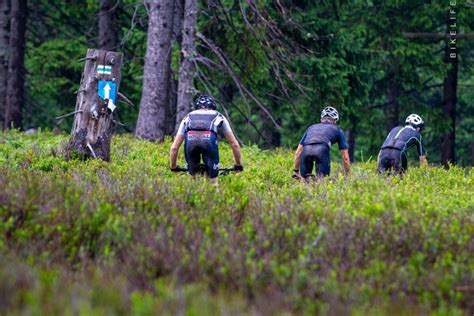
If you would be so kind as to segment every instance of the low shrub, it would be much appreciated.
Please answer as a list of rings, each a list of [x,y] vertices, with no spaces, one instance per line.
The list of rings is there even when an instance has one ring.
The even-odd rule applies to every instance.
[[[15,131],[0,133],[0,313],[53,314],[177,314],[279,313],[285,311],[296,313],[361,313],[387,314],[436,312],[461,314],[474,310],[474,176],[472,170],[455,167],[447,170],[437,166],[411,167],[403,179],[377,175],[375,162],[356,163],[350,175],[344,177],[340,163],[332,163],[333,181],[326,179],[307,185],[291,180],[293,152],[284,149],[263,150],[253,147],[243,147],[245,172],[219,178],[219,188],[211,186],[207,180],[168,171],[170,139],[158,144],[137,140],[128,134],[113,138],[111,162],[73,160],[64,162],[62,148],[68,136],[41,132],[29,136]],[[221,143],[221,164],[230,167],[233,162],[230,148]]]

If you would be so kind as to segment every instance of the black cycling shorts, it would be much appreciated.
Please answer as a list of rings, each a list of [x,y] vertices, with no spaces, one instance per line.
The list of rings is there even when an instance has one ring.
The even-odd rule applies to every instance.
[[[219,167],[218,140],[216,134],[210,131],[187,131],[185,139],[185,146],[184,150],[185,154],[185,158],[188,166],[189,172],[192,176],[198,172],[198,168],[201,163],[204,164],[207,174],[210,178],[214,178],[218,177]]]
[[[380,173],[384,173],[388,171],[389,173],[393,170],[394,173],[402,173],[407,170],[408,166],[406,152],[399,149],[391,148],[384,148],[386,149],[381,149],[379,159],[378,166],[378,170]]]
[[[313,145],[304,145],[303,151],[300,162],[300,172],[301,176],[306,177],[312,174],[313,168],[315,164],[316,170],[316,176],[320,177],[329,176],[330,172],[330,150],[328,144],[315,144]]]

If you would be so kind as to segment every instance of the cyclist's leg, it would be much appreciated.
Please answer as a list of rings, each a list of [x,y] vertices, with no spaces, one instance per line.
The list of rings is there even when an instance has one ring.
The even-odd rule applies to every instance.
[[[196,173],[201,159],[201,150],[199,142],[194,141],[190,141],[188,140],[185,144],[185,157],[188,167],[188,171],[193,177]]]
[[[212,132],[210,139],[206,145],[206,149],[203,153],[203,161],[207,168],[207,172],[208,176],[213,184],[217,184],[217,179],[219,171],[219,160],[218,143],[216,135]]]
[[[378,169],[377,169],[380,174],[385,174],[383,173],[389,172],[392,167],[393,163],[393,161],[390,155],[390,150],[386,149],[382,149],[380,152],[378,167]]]
[[[402,153],[400,150],[396,149],[392,149],[391,152],[391,156],[393,163],[392,161],[393,166],[394,174],[395,175],[401,174],[403,172],[402,169],[401,164],[400,166]]]
[[[307,176],[312,174],[312,172],[314,164],[314,157],[312,154],[312,145],[306,145],[308,146],[304,146],[300,161],[300,175],[304,178],[308,177]]]
[[[401,162],[401,173],[403,173],[408,169],[407,154],[405,151],[402,151],[400,156]]]
[[[321,144],[316,146],[315,157],[316,155],[316,175],[320,178],[325,177],[330,175],[330,154],[329,147],[323,144]]]

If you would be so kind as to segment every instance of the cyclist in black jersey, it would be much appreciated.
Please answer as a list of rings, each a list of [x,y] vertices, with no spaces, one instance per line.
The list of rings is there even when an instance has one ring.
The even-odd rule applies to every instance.
[[[321,114],[321,123],[312,125],[308,128],[302,138],[299,144],[294,157],[294,169],[293,177],[307,179],[312,173],[313,167],[316,166],[316,176],[320,177],[329,176],[330,172],[330,148],[333,143],[338,143],[342,159],[343,159],[344,169],[346,173],[350,173],[350,162],[347,143],[346,144],[344,133],[336,124],[339,118],[339,115],[336,109],[332,107],[326,107]]]
[[[381,173],[390,172],[393,168],[394,174],[402,173],[407,170],[408,166],[407,157],[407,152],[409,148],[413,147],[417,148],[420,163],[422,164],[426,163],[425,150],[420,132],[424,125],[422,118],[416,114],[411,114],[405,119],[406,126],[398,126],[392,129],[381,147],[378,157],[378,171]]]
[[[184,140],[185,144],[184,151],[189,173],[194,176],[197,172],[198,167],[201,163],[201,159],[206,167],[206,171],[212,184],[217,184],[217,179],[219,171],[219,159],[217,134],[219,129],[222,129],[225,137],[231,146],[235,161],[234,170],[238,172],[242,171],[240,146],[227,120],[221,113],[217,112],[215,102],[212,97],[205,95],[200,95],[195,102],[196,110],[189,113],[182,121],[178,129],[177,134],[170,150],[170,169],[173,171],[181,171],[184,169],[177,165],[177,160],[179,148]]]

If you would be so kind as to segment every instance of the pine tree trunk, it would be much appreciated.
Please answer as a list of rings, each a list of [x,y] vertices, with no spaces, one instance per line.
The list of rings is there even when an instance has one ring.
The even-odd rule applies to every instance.
[[[167,122],[166,135],[172,135],[175,133],[176,123],[178,91],[178,85],[179,79],[174,79],[175,77],[179,77],[179,68],[178,70],[178,75],[172,70],[170,81],[170,91],[169,95],[170,103],[169,107],[167,110]],[[173,20],[172,43],[179,43],[181,46],[182,36],[183,12],[184,8],[184,0],[176,0],[175,3]]]
[[[12,127],[17,128],[21,127],[22,115],[22,110],[24,99],[24,82],[25,78],[24,63],[25,41],[26,18],[27,10],[27,0],[12,0],[11,5],[10,33],[9,46],[8,79],[6,101],[6,108],[4,122],[4,128]]]
[[[394,127],[398,126],[399,122],[399,104],[398,99],[400,95],[400,85],[396,78],[392,78],[389,84],[387,106],[386,110],[387,124],[387,130],[389,131]]]
[[[10,0],[0,0],[0,126],[3,128],[4,117],[6,108],[5,106],[6,100],[6,96],[8,77],[9,36],[9,26]]]
[[[100,0],[99,7],[99,48],[102,50],[106,50],[111,51],[116,49],[118,45],[118,38],[117,34],[118,28],[116,21],[117,21],[117,14],[118,10],[119,2],[118,0]]]
[[[114,113],[113,108],[108,108],[110,99],[115,106],[117,103],[117,99],[121,77],[121,68],[123,55],[120,53],[89,49],[86,56],[86,61],[77,98],[76,104],[74,121],[72,131],[72,138],[67,148],[68,158],[74,152],[83,158],[93,157],[102,159],[106,161],[110,161],[110,145],[113,129]]]
[[[273,127],[272,138],[271,137],[272,146],[273,148],[280,147],[281,145],[281,134],[277,129],[276,127]],[[278,118],[276,123],[281,124],[281,122]]]
[[[452,65],[444,81],[443,110],[443,114],[449,121],[449,129],[443,136],[441,150],[441,161],[444,166],[448,167],[450,163],[456,163],[455,154],[455,133],[456,113],[457,91],[457,78],[458,64],[457,57],[453,58],[450,58],[450,54],[449,45],[446,45],[445,52],[445,61]]]
[[[172,38],[172,42],[176,42],[181,43],[182,39],[183,14],[184,6],[184,1],[186,0],[176,0],[175,3],[174,8],[173,25]]]
[[[195,76],[194,61],[196,53],[195,50],[195,40],[197,17],[197,0],[185,0],[182,36],[179,77],[177,102],[176,125],[176,129],[178,128],[181,121],[190,110],[194,91],[193,81]]]
[[[166,135],[173,135],[175,132],[176,119],[177,111],[177,98],[178,80],[176,80],[172,78],[170,78],[169,99],[170,103],[168,108],[167,111],[167,122]]]
[[[149,10],[149,19],[146,56],[144,70],[144,78],[141,103],[135,135],[145,139],[162,141],[166,132],[167,126],[167,113],[169,113],[170,99],[170,86],[171,40],[173,25],[174,0],[152,0]]]

